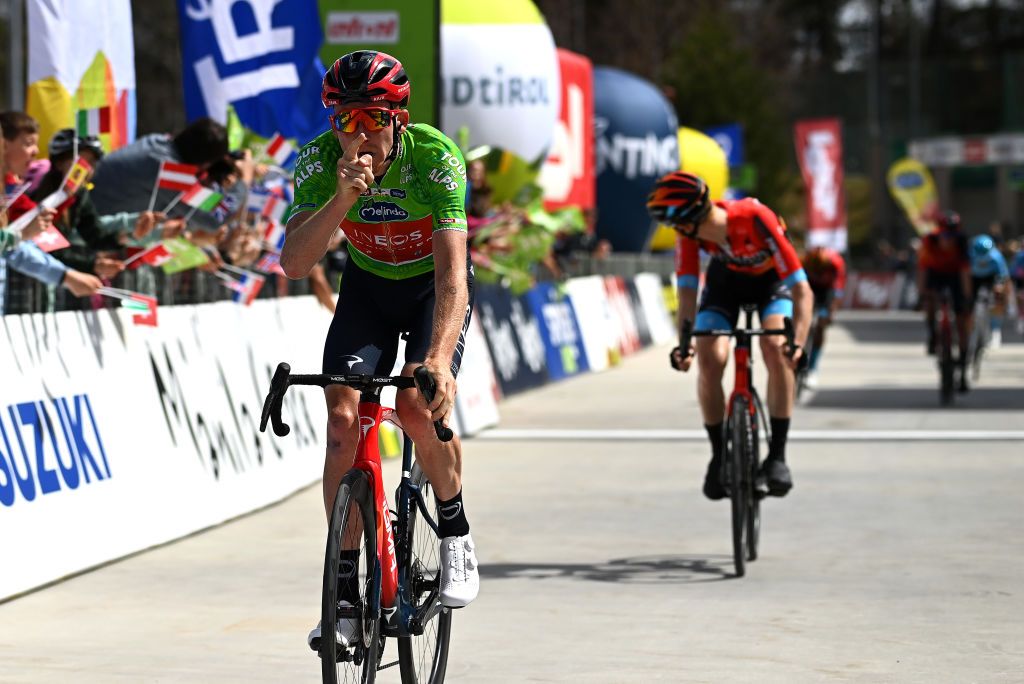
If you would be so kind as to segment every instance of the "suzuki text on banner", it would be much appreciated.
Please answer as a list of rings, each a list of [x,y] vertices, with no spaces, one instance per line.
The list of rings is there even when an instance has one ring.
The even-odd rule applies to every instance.
[[[807,194],[807,245],[828,247],[845,253],[847,245],[847,222],[845,202],[841,125],[838,118],[797,121],[795,125],[795,139],[796,151]]]

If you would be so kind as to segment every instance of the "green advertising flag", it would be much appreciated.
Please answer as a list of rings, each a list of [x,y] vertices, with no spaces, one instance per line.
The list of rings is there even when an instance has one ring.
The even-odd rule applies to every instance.
[[[173,274],[201,266],[209,262],[209,258],[202,250],[183,238],[180,237],[162,241],[164,246],[174,257],[160,265],[166,274]]]
[[[384,4],[370,0],[319,0],[324,39],[320,53],[323,64],[329,68],[340,56],[356,50],[369,49],[385,52],[395,57],[403,64],[412,85],[409,107],[411,122],[425,123],[438,127],[440,116],[439,84],[440,80],[440,0],[392,0]]]

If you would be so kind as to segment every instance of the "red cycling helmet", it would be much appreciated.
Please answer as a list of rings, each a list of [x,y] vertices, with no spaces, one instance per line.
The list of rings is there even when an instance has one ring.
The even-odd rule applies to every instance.
[[[944,231],[959,231],[961,227],[961,220],[960,216],[956,211],[947,210],[939,213],[936,219],[936,222],[940,229]]]
[[[411,92],[411,84],[401,63],[394,57],[385,53],[372,50],[360,50],[343,55],[329,68],[323,78],[322,101],[325,108],[329,108],[335,104],[346,104],[354,102],[377,102],[394,104],[399,108],[406,108]]]
[[[675,170],[665,175],[656,182],[654,189],[647,197],[647,210],[653,219],[676,226],[692,225],[691,231],[684,231],[684,234],[691,237],[696,234],[697,227],[705,219],[711,208],[708,186],[701,178],[693,174]]]

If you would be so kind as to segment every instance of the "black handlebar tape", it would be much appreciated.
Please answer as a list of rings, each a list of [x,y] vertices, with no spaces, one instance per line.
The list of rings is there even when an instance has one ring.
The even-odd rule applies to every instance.
[[[425,367],[421,366],[414,371],[414,379],[419,390],[426,400],[428,404],[433,401],[436,389],[433,379]],[[444,426],[441,420],[435,420],[433,423],[437,437],[442,442],[449,442],[453,438],[454,434],[450,428]]]

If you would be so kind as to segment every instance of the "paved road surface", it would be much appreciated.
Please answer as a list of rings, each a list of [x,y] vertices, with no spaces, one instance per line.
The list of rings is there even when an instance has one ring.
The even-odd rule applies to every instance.
[[[952,409],[938,410],[935,363],[923,358],[919,321],[909,317],[846,316],[823,360],[822,389],[796,414],[797,429],[933,430],[932,441],[900,442],[794,441],[788,450],[797,485],[789,497],[765,505],[761,557],[742,579],[732,579],[727,504],[704,501],[698,492],[708,448],[698,440],[568,441],[471,440],[466,442],[466,504],[482,560],[483,592],[475,605],[456,614],[448,682],[991,682],[1024,681],[1024,503],[1023,442],[946,442],[941,431],[1024,429],[1024,344],[1008,344],[993,354],[978,387]],[[323,533],[318,486],[269,509],[177,543],[125,560],[0,606],[0,682],[319,682],[318,659],[305,649],[305,634],[317,618]],[[666,372],[666,349],[652,349],[628,360],[621,367],[521,395],[502,403],[502,429],[699,428],[693,378]],[[380,681],[398,682],[394,668],[381,674]],[[385,475],[396,482],[397,465],[389,461]]]

